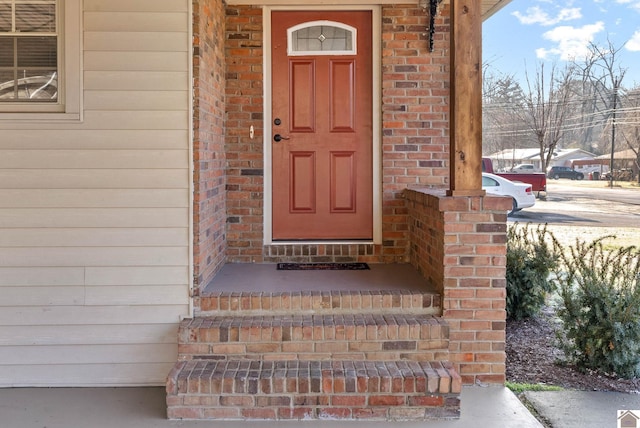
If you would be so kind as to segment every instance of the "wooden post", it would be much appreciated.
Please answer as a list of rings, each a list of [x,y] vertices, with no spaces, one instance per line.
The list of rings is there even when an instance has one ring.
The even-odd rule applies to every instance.
[[[483,195],[481,174],[482,168],[482,36],[481,2],[477,0],[451,0],[450,71],[451,88],[450,109],[450,188],[447,193],[450,196],[474,196]]]

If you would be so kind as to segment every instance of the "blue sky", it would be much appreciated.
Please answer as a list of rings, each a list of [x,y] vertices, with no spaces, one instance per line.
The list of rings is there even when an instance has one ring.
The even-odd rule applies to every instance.
[[[526,69],[530,77],[535,75],[536,65],[542,62],[561,66],[572,57],[581,58],[590,42],[603,46],[607,45],[607,36],[616,47],[625,46],[618,54],[620,59],[619,65],[627,70],[621,86],[628,88],[640,85],[640,0],[513,0],[509,4],[485,22],[483,26],[483,61],[501,73],[514,75],[522,81]]]

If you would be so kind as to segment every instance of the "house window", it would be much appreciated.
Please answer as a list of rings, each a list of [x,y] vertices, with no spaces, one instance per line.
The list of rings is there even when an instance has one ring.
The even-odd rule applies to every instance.
[[[356,55],[356,28],[336,22],[328,21],[315,21],[298,25],[288,29],[288,52],[290,56],[313,55]]]
[[[0,103],[58,103],[58,90],[59,57],[58,12],[57,0],[0,0]]]
[[[81,120],[81,51],[82,19],[81,0],[0,0],[0,128],[5,121],[69,120],[74,121]]]

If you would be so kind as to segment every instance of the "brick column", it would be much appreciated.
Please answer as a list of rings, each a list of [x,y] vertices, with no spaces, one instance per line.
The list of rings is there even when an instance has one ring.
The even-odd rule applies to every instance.
[[[226,165],[224,139],[225,91],[224,45],[224,3],[220,0],[193,0],[193,118],[194,194],[193,208],[194,222],[193,250],[196,293],[210,281],[225,262],[226,252],[226,229],[225,173]]]
[[[445,190],[408,190],[404,192],[410,217],[410,261],[442,295],[443,318],[450,324],[450,359],[462,377],[464,384],[472,384],[478,381],[501,384],[505,381],[505,312],[506,284],[506,213],[512,202],[507,198],[487,196],[446,196]]]

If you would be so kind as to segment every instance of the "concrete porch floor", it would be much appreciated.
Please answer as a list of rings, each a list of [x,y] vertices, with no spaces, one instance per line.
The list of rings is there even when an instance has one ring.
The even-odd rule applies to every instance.
[[[425,278],[410,264],[369,264],[370,270],[277,270],[276,264],[238,264],[228,263],[221,270],[206,287],[203,294],[210,292],[237,292],[256,291],[269,292],[292,291],[332,291],[393,290],[398,289],[416,291],[434,291]]]
[[[463,387],[461,399],[462,412],[460,420],[417,422],[385,422],[311,421],[228,422],[220,421],[171,421],[166,419],[165,389],[158,387],[134,388],[28,388],[0,389],[0,426],[7,428],[177,428],[264,428],[296,427],[313,428],[357,427],[390,428],[400,425],[404,428],[429,428],[480,427],[503,428],[511,427],[526,428],[542,428],[540,424],[510,390],[500,386],[480,387]]]

